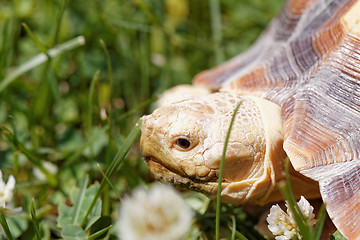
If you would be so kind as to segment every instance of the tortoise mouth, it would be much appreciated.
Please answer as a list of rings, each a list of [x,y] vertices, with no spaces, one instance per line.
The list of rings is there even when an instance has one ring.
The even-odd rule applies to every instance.
[[[218,179],[217,174],[207,178],[200,178],[189,176],[185,173],[181,174],[167,166],[165,166],[163,162],[159,161],[156,157],[152,156],[144,156],[144,159],[155,178],[160,181],[169,183],[185,188],[197,191],[199,191],[208,195],[211,195],[215,193],[217,188],[218,183]],[[229,184],[223,181],[222,186],[225,187]]]

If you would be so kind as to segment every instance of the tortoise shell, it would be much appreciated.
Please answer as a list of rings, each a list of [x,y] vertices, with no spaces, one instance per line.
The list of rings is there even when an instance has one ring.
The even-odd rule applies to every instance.
[[[235,90],[241,93],[260,96],[280,105],[284,131],[284,148],[295,170],[319,182],[320,191],[329,215],[338,229],[349,239],[360,239],[360,233],[360,43],[360,1],[352,0],[290,0],[285,5],[279,16],[273,20],[267,29],[250,49],[219,66],[201,73],[195,77],[194,84],[208,86],[216,90]]]

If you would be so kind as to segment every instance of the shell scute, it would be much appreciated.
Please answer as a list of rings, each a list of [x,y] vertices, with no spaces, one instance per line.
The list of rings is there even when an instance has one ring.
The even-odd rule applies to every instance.
[[[360,13],[360,0],[313,0],[309,1],[299,0],[289,0],[278,18],[274,19],[268,28],[248,51],[217,67],[200,74],[194,78],[194,84],[205,84],[217,89],[231,89],[243,94],[257,94],[280,105],[285,136],[284,147],[294,168],[303,174],[319,182],[321,193],[329,214],[340,231],[349,239],[360,239]]]
[[[314,166],[327,165],[332,163],[352,160],[359,156],[360,142],[359,134],[360,118],[360,99],[356,96],[360,96],[360,81],[359,68],[355,66],[360,63],[359,53],[360,47],[360,41],[351,37],[345,36],[337,49],[332,52],[325,61],[321,63],[310,78],[308,83],[298,90],[293,99],[295,103],[291,113],[294,117],[288,121],[292,122],[287,124],[289,114],[284,117],[286,138],[285,147],[293,152],[297,149],[305,149],[308,153],[306,158],[312,159],[313,164],[306,163],[306,166],[297,165],[296,169],[306,168],[310,168]],[[337,153],[331,154],[334,150],[332,149],[338,149]],[[345,158],[341,153],[347,153]],[[288,141],[293,144],[287,144]],[[321,156],[325,155],[325,159]]]
[[[359,239],[360,233],[359,223],[360,215],[360,165],[349,162],[341,165],[344,166],[337,166],[337,168],[332,170],[333,178],[319,182],[323,200],[327,203],[327,210],[332,219],[333,222],[348,239]]]

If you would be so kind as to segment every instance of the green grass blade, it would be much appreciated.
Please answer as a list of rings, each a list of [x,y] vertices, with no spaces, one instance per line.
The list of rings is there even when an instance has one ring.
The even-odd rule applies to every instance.
[[[60,9],[57,16],[56,21],[55,32],[52,44],[51,46],[54,46],[58,41],[60,29],[61,24],[64,13],[64,12],[67,2],[66,0],[63,0],[61,3]]]
[[[22,25],[29,36],[35,44],[40,51],[45,54],[49,57],[47,51],[46,47],[41,43],[39,39],[35,36],[29,27],[26,23],[22,23]]]
[[[51,58],[47,50],[47,47],[44,46],[31,30],[26,23],[22,24],[27,33],[32,40],[40,51],[47,56],[48,60],[49,60],[45,66],[46,66],[43,70],[43,75],[42,79],[47,79],[52,94],[57,102],[61,101],[60,100],[60,95],[55,77],[55,74],[51,71],[49,71],[49,67],[51,62]],[[48,100],[49,99],[44,100],[47,102]]]
[[[112,188],[114,192],[117,196],[120,200],[121,199],[121,195],[117,190],[110,180],[107,176],[106,174],[101,168],[99,164],[96,164],[99,166],[97,166],[100,173],[105,181],[107,181],[107,183],[110,187],[111,188]]]
[[[41,235],[38,221],[37,220],[36,210],[35,205],[35,201],[36,200],[32,199],[30,208],[32,222],[34,227],[36,239],[41,240]]]
[[[143,24],[132,22],[130,22],[118,19],[113,19],[115,20],[111,20],[111,23],[120,27],[133,30],[149,33],[152,29],[151,26],[150,26]]]
[[[314,229],[313,234],[313,239],[315,240],[319,240],[321,236],[322,232],[326,217],[326,210],[325,205],[323,202],[319,211],[317,219],[317,222]]]
[[[140,33],[140,40],[142,44],[140,46],[140,60],[141,74],[140,83],[141,89],[140,87],[141,94],[141,98],[144,99],[148,99],[150,95],[150,66],[149,62],[150,56],[149,58],[150,53],[149,44],[149,34],[147,33]]]
[[[241,101],[236,107],[232,116],[226,137],[223,150],[220,167],[219,172],[218,187],[217,191],[216,208],[216,239],[219,240],[220,232],[219,234],[220,228],[220,214],[221,200],[220,202],[221,196],[221,189],[223,173],[224,166],[226,153],[228,143],[232,127],[238,110],[241,104]]]
[[[111,225],[107,227],[89,236],[89,240],[96,239],[107,231],[113,226]]]
[[[98,82],[99,78],[98,76],[100,72],[99,70],[98,70],[93,77],[91,82],[89,91],[88,100],[87,105],[88,103],[87,110],[87,128],[88,136],[91,136],[91,132],[93,127],[93,106],[92,102],[94,97],[94,90],[96,82]],[[89,160],[91,164],[92,166],[94,162],[93,149],[94,148],[90,147],[90,153]]]
[[[95,85],[99,80],[99,75],[100,71],[98,70],[94,75],[91,82],[89,92],[88,99],[87,105],[88,104],[87,110],[88,108],[87,114],[88,126],[88,134],[90,134],[92,127],[92,122],[93,118],[92,117],[93,109],[92,105],[93,106],[92,102],[94,98],[94,93]]]
[[[111,158],[112,129],[112,111],[113,85],[113,76],[112,72],[111,61],[110,56],[105,43],[102,39],[100,39],[100,43],[104,51],[106,59],[108,72],[108,77],[110,88],[110,100],[108,113],[109,125],[108,136],[109,142],[108,147],[106,153],[106,161],[107,167],[110,162]]]
[[[332,240],[349,240],[345,238],[339,231],[338,229],[332,236],[331,234],[329,239]]]
[[[43,71],[44,71],[43,73],[44,79],[47,79],[51,92],[53,95],[56,102],[59,102],[61,98],[61,96],[56,78],[56,76],[52,68],[50,68],[51,63],[51,59],[49,59],[45,66],[46,66]]]
[[[311,239],[312,235],[312,230],[310,226],[308,224],[306,219],[300,209],[297,203],[291,187],[290,177],[289,173],[289,169],[290,161],[288,157],[285,162],[286,185],[282,186],[280,186],[280,189],[282,193],[288,202],[288,207],[289,205],[290,210],[293,214],[296,222],[299,228],[300,234],[302,235],[303,239]]]
[[[45,175],[51,186],[56,186],[58,182],[56,178],[45,168],[43,166],[41,163],[41,159],[35,155],[20,142],[13,133],[3,125],[0,124],[0,130],[3,135],[6,136],[9,141],[9,142],[13,143],[14,147],[19,151],[23,153],[28,159],[31,162]]]
[[[153,10],[149,7],[141,0],[135,0],[136,5],[146,14],[154,25],[159,26],[163,31],[164,29],[163,25],[161,21],[157,16]]]
[[[17,179],[19,170],[18,155],[17,153],[15,144],[13,144],[13,161],[14,171],[14,175],[15,179]],[[14,139],[17,139],[17,128],[13,117],[11,116],[9,116],[9,119],[11,119],[11,123],[13,128],[14,134]],[[0,125],[0,129],[1,131],[1,127]]]
[[[222,27],[221,18],[220,5],[219,0],[209,0],[210,10],[211,23],[212,35],[213,45],[215,56],[216,63],[219,64],[223,62],[224,60],[222,49],[220,45],[222,41]]]
[[[290,162],[289,158],[286,158],[285,163],[285,167],[286,183],[286,188],[289,194],[288,197],[290,198],[287,200],[294,202],[292,203],[296,203],[296,200],[294,194],[292,190],[290,178],[289,172]],[[298,207],[295,209],[298,211],[300,211],[300,209]],[[305,217],[304,219],[301,220],[305,220]],[[296,205],[297,206],[297,203]]]
[[[139,135],[140,133],[141,119],[140,119],[135,126],[134,126],[121,147],[115,156],[111,164],[106,173],[106,178],[103,179],[97,192],[89,208],[86,213],[81,225],[83,225],[86,221],[88,215],[89,215],[97,200],[100,196],[106,186],[108,186],[108,181],[105,179],[110,179],[115,170],[119,169],[122,162],[126,155],[130,149],[130,148]]]
[[[108,77],[110,88],[110,99],[108,115],[109,117],[109,131],[108,129],[109,137],[109,142],[108,147],[106,153],[106,163],[108,167],[108,165],[111,159],[111,154],[110,156],[111,151],[112,135],[112,110],[113,90],[113,76],[112,72],[111,61],[110,56],[105,43],[102,39],[100,39],[100,43],[104,51],[106,59],[108,72]]]
[[[51,91],[57,103],[58,102],[59,102],[61,97],[57,84],[55,75],[53,71],[50,70],[49,72],[49,68],[51,64],[51,58],[49,54],[46,46],[44,46],[31,30],[26,23],[24,23],[22,24],[27,33],[32,40],[40,51],[47,56],[48,60],[49,60],[45,66],[46,66],[43,70],[43,75],[42,79],[47,79]],[[55,29],[56,32],[59,29]],[[44,100],[48,102],[48,99]],[[58,28],[59,26],[55,27]],[[44,91],[47,91],[47,87],[46,90]]]
[[[25,73],[26,72],[36,67],[49,60],[46,54],[42,53],[40,53],[28,61],[18,67],[4,78],[0,83],[0,93],[11,83],[18,77]],[[83,36],[79,36],[55,47],[51,49],[48,50],[48,55],[52,58],[53,58],[65,52],[73,49],[83,45],[85,44],[85,40]]]
[[[120,116],[115,120],[120,121],[134,114],[141,109],[142,109],[148,106],[152,103],[158,100],[158,96],[156,96],[154,97],[149,99],[143,102],[126,112],[120,115]]]
[[[296,201],[295,196],[292,190],[290,178],[289,172],[290,162],[289,158],[287,158],[285,164],[285,169],[287,185],[286,184],[289,194],[290,192],[290,197],[291,201],[295,204],[291,205],[296,209],[293,209],[294,212],[294,210],[298,213],[299,213],[298,215],[301,221],[299,221],[303,223],[308,227],[306,218],[305,218],[300,209]],[[300,225],[299,227],[301,227]]]
[[[13,238],[7,223],[5,216],[2,211],[2,209],[0,209],[0,223],[6,236],[8,240],[12,240]]]
[[[13,174],[16,180],[18,178],[19,168],[19,156],[17,152],[16,153],[16,149],[13,145]]]
[[[103,49],[106,57],[108,73],[108,77],[110,88],[110,92],[108,116],[109,121],[108,140],[108,145],[106,151],[105,162],[106,166],[110,166],[111,156],[111,152],[112,154],[111,148],[113,140],[112,134],[113,120],[112,114],[113,110],[112,106],[113,102],[113,77],[110,56],[105,43],[101,38],[100,42]],[[103,199],[103,214],[105,215],[109,215],[110,209],[109,197],[107,188],[106,187],[104,192]]]
[[[240,240],[248,240],[244,235],[237,231],[235,231],[235,236]]]
[[[107,172],[106,171],[106,175],[109,179],[112,174],[113,174],[115,170],[119,170],[120,166],[123,160],[130,148],[133,143],[139,135],[140,133],[141,119],[140,119],[133,128],[126,139],[124,143],[119,150],[115,156]]]
[[[235,216],[231,216],[232,222],[232,231],[231,240],[235,240],[236,226],[236,220]]]

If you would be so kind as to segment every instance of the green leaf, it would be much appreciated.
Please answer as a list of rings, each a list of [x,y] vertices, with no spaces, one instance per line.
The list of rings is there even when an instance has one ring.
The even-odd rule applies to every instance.
[[[58,102],[54,107],[54,111],[60,122],[74,122],[78,120],[79,118],[79,111],[76,100],[75,98],[68,98]]]
[[[330,239],[333,240],[348,240],[338,231],[336,231],[332,236],[331,234]]]
[[[17,239],[19,237],[26,231],[28,227],[28,223],[26,214],[25,213],[21,213],[11,216],[7,217],[7,223],[13,238]]]
[[[88,157],[92,156],[91,155],[95,156],[99,154],[101,152],[108,142],[108,140],[106,132],[107,128],[105,128],[93,127],[88,138],[90,141],[90,142],[85,148],[83,151],[83,154]]]
[[[66,224],[61,232],[61,234],[64,240],[86,240],[88,239],[87,235],[84,230],[80,227],[76,225],[68,224],[67,226]]]
[[[84,218],[99,187],[99,184],[92,185],[88,188],[86,188],[88,180],[86,177],[81,188],[75,188],[70,194],[70,199],[73,205],[73,206],[69,207],[62,203],[59,208],[58,227],[64,228],[67,225],[72,225],[81,226],[81,222]],[[88,226],[92,224],[100,217],[101,211],[101,200],[97,198],[97,200],[89,215],[87,219]]]

